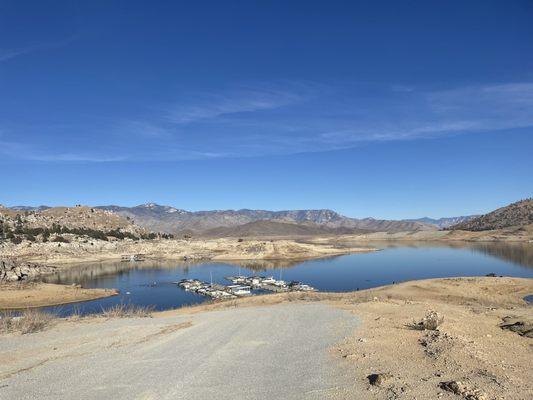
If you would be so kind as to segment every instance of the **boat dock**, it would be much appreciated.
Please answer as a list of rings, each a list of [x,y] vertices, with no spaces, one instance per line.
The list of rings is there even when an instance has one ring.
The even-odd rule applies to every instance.
[[[288,283],[282,280],[276,280],[272,277],[252,276],[253,277],[237,276],[230,276],[224,278],[232,283],[231,285],[224,285],[213,283],[208,283],[195,279],[183,279],[179,282],[175,282],[179,287],[187,291],[192,291],[202,295],[217,299],[233,299],[239,297],[249,296],[253,294],[251,290],[262,290],[274,292],[287,292],[296,291],[300,292],[313,291],[317,290],[309,285],[296,281],[292,281]]]
[[[145,259],[144,254],[128,254],[126,255],[122,255],[121,257],[121,261],[124,262],[131,262],[144,261]]]

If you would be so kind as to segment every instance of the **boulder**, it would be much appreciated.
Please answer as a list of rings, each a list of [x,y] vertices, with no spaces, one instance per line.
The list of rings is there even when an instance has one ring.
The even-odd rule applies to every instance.
[[[23,281],[29,280],[39,275],[51,273],[57,269],[54,267],[25,262],[19,262],[13,259],[0,259],[0,283],[5,283]]]
[[[422,330],[437,330],[439,326],[443,323],[444,319],[442,315],[435,311],[429,311],[428,313],[420,322],[414,323],[410,325],[413,329]]]

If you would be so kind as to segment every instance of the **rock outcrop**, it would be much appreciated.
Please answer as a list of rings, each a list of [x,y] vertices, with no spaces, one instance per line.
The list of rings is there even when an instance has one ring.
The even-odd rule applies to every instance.
[[[32,263],[24,262],[20,262],[10,259],[2,259],[0,262],[0,283],[5,283],[23,281],[29,280],[39,275],[50,273],[57,271],[55,267]]]

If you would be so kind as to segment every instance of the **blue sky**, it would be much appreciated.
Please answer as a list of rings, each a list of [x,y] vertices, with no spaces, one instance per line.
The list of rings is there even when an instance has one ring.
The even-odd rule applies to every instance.
[[[253,1],[144,2],[136,1],[52,2],[0,1],[0,204],[113,204],[132,205],[152,201],[192,210],[238,208],[288,209],[331,208],[353,217],[407,218],[423,216],[447,216],[485,212],[533,194],[533,4],[529,1],[423,1],[321,2]]]

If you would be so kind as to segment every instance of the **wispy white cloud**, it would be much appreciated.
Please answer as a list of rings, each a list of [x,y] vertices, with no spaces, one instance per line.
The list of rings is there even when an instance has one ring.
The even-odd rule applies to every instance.
[[[199,93],[191,95],[181,103],[175,105],[167,110],[166,117],[170,122],[177,124],[188,124],[200,121],[209,120],[224,116],[242,113],[248,113],[257,111],[275,109],[300,102],[309,96],[310,87],[297,86],[292,84],[287,87],[270,86],[247,88],[242,88],[221,93]]]
[[[477,86],[430,92],[415,92],[407,102],[411,105],[406,109],[404,104],[384,110],[372,112],[375,118],[364,121],[354,120],[344,124],[342,129],[327,130],[316,136],[317,142],[348,147],[357,143],[421,139],[478,132],[489,132],[499,130],[533,127],[533,83],[513,83],[496,85]]]
[[[50,49],[61,47],[66,45],[70,43],[77,38],[74,36],[59,41],[47,42],[32,45],[18,48],[14,49],[0,49],[0,63],[10,60],[14,58],[35,52]]]
[[[82,131],[94,136],[96,145],[89,144],[85,149],[76,140],[64,142],[60,150],[35,144],[14,143],[2,138],[0,152],[15,158],[54,162],[168,161],[279,155],[347,149],[365,143],[403,141],[435,138],[454,135],[533,127],[533,83],[516,83],[465,87],[436,91],[427,91],[414,88],[407,90],[392,88],[371,90],[342,84],[322,90],[294,85],[278,86],[274,85],[228,91],[221,93],[196,95],[180,102],[180,106],[160,107],[153,114],[114,125],[108,130],[100,125],[95,132]]]

